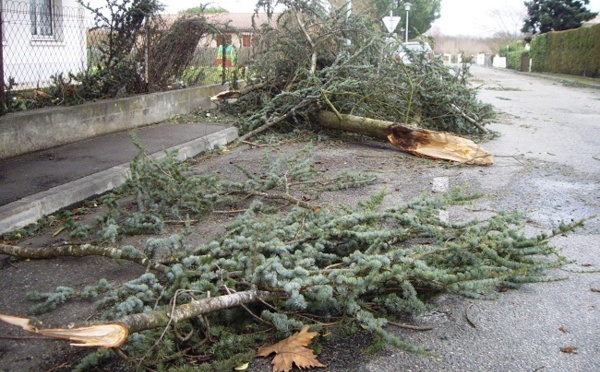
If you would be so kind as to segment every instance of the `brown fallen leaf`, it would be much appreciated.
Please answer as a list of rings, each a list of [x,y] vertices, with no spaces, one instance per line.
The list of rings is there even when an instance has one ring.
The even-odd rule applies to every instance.
[[[257,356],[266,357],[273,353],[277,353],[272,362],[274,372],[287,372],[291,370],[294,363],[299,369],[315,367],[326,367],[319,362],[311,349],[306,347],[318,333],[316,332],[308,332],[308,326],[304,326],[301,331],[273,345],[259,348]]]
[[[565,347],[561,347],[560,350],[561,352],[566,353],[574,354],[578,353],[576,351],[577,348],[572,346],[569,346]]]
[[[592,293],[593,292],[600,293],[600,288],[591,288]]]
[[[47,93],[43,91],[39,90],[34,90],[33,93],[35,98],[46,99],[50,98],[50,95]]]
[[[568,329],[566,327],[562,326],[558,328],[559,331],[563,333],[568,333]]]

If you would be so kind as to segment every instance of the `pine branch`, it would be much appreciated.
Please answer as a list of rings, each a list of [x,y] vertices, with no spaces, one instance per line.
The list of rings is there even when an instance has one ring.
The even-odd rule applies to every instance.
[[[266,123],[259,127],[241,136],[232,143],[230,147],[237,147],[239,144],[244,142],[256,135],[284,121],[294,115],[300,110],[314,104],[318,98],[309,96],[304,100],[298,103],[293,107],[281,115],[273,117],[266,121]]]

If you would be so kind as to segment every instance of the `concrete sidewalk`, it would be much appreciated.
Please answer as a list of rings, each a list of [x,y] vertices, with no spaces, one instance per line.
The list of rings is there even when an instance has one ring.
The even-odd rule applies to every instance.
[[[122,131],[12,158],[0,160],[0,234],[34,223],[40,218],[90,197],[104,193],[124,183],[129,175],[129,163],[138,152],[129,135],[129,131]],[[142,146],[155,157],[164,157],[166,150],[178,149],[178,159],[183,160],[218,146],[223,146],[237,138],[237,128],[203,123],[163,123],[140,128],[135,131]]]

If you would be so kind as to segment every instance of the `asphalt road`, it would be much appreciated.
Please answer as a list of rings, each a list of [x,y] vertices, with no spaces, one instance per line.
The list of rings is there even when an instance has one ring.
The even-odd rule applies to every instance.
[[[600,214],[600,93],[599,89],[567,86],[558,81],[509,71],[473,66],[471,83],[480,87],[479,97],[484,101],[493,104],[501,114],[491,128],[502,135],[483,146],[496,155],[496,165],[485,168],[436,169],[431,175],[433,188],[459,186],[485,192],[485,196],[474,206],[450,211],[449,218],[484,217],[492,211],[517,209],[526,213],[528,219],[526,230],[532,233],[556,228],[559,222],[580,219]],[[600,371],[600,272],[582,274],[571,271],[598,271],[600,267],[600,218],[589,220],[585,227],[553,241],[569,259],[576,261],[567,268],[550,273],[552,277],[567,280],[527,285],[518,290],[510,290],[493,301],[472,300],[451,296],[438,298],[436,310],[419,318],[416,322],[435,326],[433,331],[421,332],[399,329],[396,333],[405,340],[426,346],[436,357],[414,355],[390,348],[356,369],[363,371],[536,371],[550,372]]]
[[[523,74],[474,66],[472,83],[480,88],[480,98],[494,105],[501,113],[491,128],[502,135],[482,146],[496,155],[496,164],[490,167],[453,166],[392,151],[389,145],[378,142],[343,143],[322,143],[314,152],[321,167],[327,169],[351,168],[377,172],[379,182],[372,186],[322,195],[320,202],[351,205],[366,196],[386,189],[386,205],[393,205],[427,192],[442,192],[456,186],[485,193],[476,203],[449,209],[447,216],[450,220],[485,218],[500,210],[519,210],[527,215],[526,231],[531,234],[556,228],[560,222],[600,215],[600,90],[564,86],[559,82]],[[596,218],[589,221],[585,227],[553,241],[573,263],[568,268],[577,271],[599,271],[585,274],[562,270],[549,273],[552,277],[566,280],[528,285],[504,293],[495,301],[473,300],[455,296],[442,296],[436,300],[435,310],[416,319],[416,323],[432,325],[434,330],[423,332],[389,328],[406,341],[423,345],[438,357],[416,355],[389,347],[375,355],[358,356],[363,347],[356,345],[348,346],[349,360],[330,364],[326,370],[339,372],[358,371],[464,371],[475,372],[526,371],[559,372],[600,371],[600,220]],[[25,292],[34,288],[45,292],[69,283],[94,284],[100,277],[120,282],[138,275],[134,268],[96,257],[80,259],[32,260],[8,264],[0,273],[0,282],[11,284],[0,287],[0,307],[9,314],[26,314],[30,304],[23,300]],[[40,370],[40,361],[47,356],[51,359],[70,349],[44,340],[22,339],[18,330],[6,330],[7,338],[0,338],[0,371]],[[260,164],[263,154],[259,150],[242,147],[198,164],[200,172],[217,171],[225,178],[237,170],[231,164],[241,165],[246,169]],[[83,302],[46,315],[45,324],[67,324],[85,319],[94,312],[93,305]],[[220,218],[212,223],[201,223],[191,239],[206,239],[223,226]],[[63,238],[54,236],[57,226],[45,230],[45,234],[20,243],[26,245],[47,244]],[[268,360],[260,360],[252,371],[271,371]],[[289,144],[284,151],[298,151],[304,144]]]

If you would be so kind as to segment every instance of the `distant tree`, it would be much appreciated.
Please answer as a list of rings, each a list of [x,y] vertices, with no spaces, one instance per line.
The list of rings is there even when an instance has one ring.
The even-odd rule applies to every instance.
[[[190,8],[183,10],[178,13],[182,14],[195,15],[202,14],[223,13],[227,13],[229,12],[225,9],[221,7],[209,7],[205,5],[201,5],[199,6]]]
[[[522,3],[519,5],[513,3],[506,0],[503,2],[498,2],[488,13],[492,21],[488,23],[488,27],[486,31],[489,31],[495,39],[514,40],[521,39],[523,35],[521,29],[527,14],[527,8]]]
[[[598,13],[592,12],[584,6],[589,4],[589,0],[533,0],[523,2],[527,8],[528,17],[525,21],[521,31],[525,33],[545,33],[551,31],[557,31],[578,28],[586,21],[594,18]]]
[[[429,30],[433,22],[440,17],[441,4],[441,0],[413,0],[409,2],[412,4],[409,14],[409,34],[408,32],[409,39],[412,39],[423,34]],[[402,16],[402,20],[401,22],[403,28],[406,23],[406,12],[403,4],[410,1],[399,2],[398,14]],[[393,3],[397,3],[397,0],[392,0]]]
[[[395,32],[404,34],[403,30],[406,24],[406,12],[403,4],[410,2],[412,5],[409,14],[409,38],[413,38],[422,34],[429,30],[433,22],[440,17],[441,4],[441,0],[352,0],[352,12],[361,14],[372,18],[376,22],[380,22],[383,17],[389,15],[391,10],[393,15],[401,17],[401,21],[396,28]],[[272,10],[275,5],[285,5],[307,3],[319,3],[323,5],[328,5],[334,8],[345,9],[349,0],[315,0],[311,1],[301,0],[257,0],[257,9]]]
[[[409,13],[409,38],[414,38],[424,33],[430,29],[433,22],[440,17],[441,4],[441,0],[353,0],[352,3],[353,10],[365,14],[370,14],[379,21],[383,16],[388,16],[391,10],[393,15],[401,17],[401,21],[396,28],[395,32],[403,34],[403,30],[406,24],[406,12],[404,4],[410,2],[411,6]],[[332,0],[331,5],[338,6],[345,4],[347,0]]]

